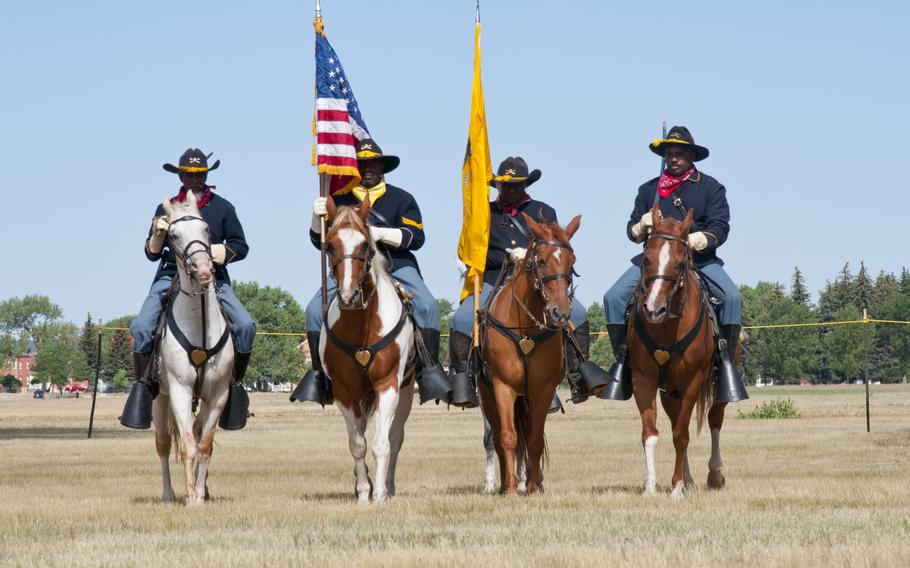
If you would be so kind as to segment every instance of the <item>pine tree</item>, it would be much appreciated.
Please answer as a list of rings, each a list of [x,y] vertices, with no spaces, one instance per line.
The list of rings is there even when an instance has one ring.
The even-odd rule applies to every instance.
[[[799,268],[795,267],[794,273],[792,278],[790,298],[794,301],[805,306],[809,307],[811,299],[808,291],[806,287],[804,278]]]
[[[121,330],[117,330],[112,332],[106,357],[102,364],[104,376],[106,380],[111,380],[114,375],[120,370],[124,370],[131,378],[133,374],[132,365],[132,354],[131,339],[126,331]]]
[[[861,312],[864,308],[868,309],[872,304],[873,288],[873,284],[866,270],[863,262],[861,262],[860,269],[852,285],[852,302]]]
[[[910,297],[910,272],[906,267],[902,267],[900,276],[899,281],[899,289],[900,293],[906,296]]]
[[[82,329],[79,345],[80,349],[91,372],[94,374],[97,368],[97,335],[98,333],[96,329],[90,313],[88,313],[86,320]]]

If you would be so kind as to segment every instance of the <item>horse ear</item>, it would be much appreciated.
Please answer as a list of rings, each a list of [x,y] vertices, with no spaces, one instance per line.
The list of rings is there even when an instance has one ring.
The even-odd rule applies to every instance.
[[[522,215],[526,221],[528,229],[530,230],[533,235],[539,239],[543,238],[541,235],[542,232],[541,225],[533,220],[530,216],[523,212],[522,211]]]
[[[662,219],[662,214],[660,210],[659,206],[656,202],[652,207],[651,211],[652,217],[653,222],[655,227],[659,224]]]
[[[581,215],[577,215],[568,224],[565,229],[568,239],[571,239],[580,227]]]
[[[337,207],[334,201],[333,197],[329,196],[326,200],[326,207],[329,219],[335,219],[337,211]]]
[[[162,202],[162,206],[164,210],[165,213],[170,217],[172,214],[172,210],[173,210],[170,199],[168,197],[164,197]]]
[[[687,213],[683,221],[683,228],[686,233],[690,231],[693,220],[693,209],[690,208]]]
[[[358,215],[362,222],[366,224],[369,217],[369,214],[372,206],[370,196],[366,195],[358,210]]]
[[[191,190],[186,192],[186,201],[195,207],[198,207],[198,201],[197,199],[194,191]]]

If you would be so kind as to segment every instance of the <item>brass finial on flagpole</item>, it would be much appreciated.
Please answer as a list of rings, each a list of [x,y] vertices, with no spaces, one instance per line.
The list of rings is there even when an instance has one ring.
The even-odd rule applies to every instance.
[[[320,0],[316,0],[315,11],[315,18],[313,22],[313,25],[316,31],[320,35],[325,36],[324,31],[324,25],[321,14],[321,7]]]

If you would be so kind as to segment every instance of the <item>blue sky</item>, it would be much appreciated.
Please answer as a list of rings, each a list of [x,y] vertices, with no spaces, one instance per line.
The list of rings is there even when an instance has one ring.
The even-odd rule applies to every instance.
[[[726,185],[733,215],[731,237],[720,253],[736,282],[788,281],[795,265],[803,270],[814,295],[848,260],[855,270],[862,259],[873,273],[907,266],[905,221],[890,202],[905,191],[908,70],[904,26],[910,18],[908,2],[562,2],[486,0],[482,5],[485,93],[493,161],[519,154],[544,174],[531,193],[554,206],[564,222],[582,212],[582,227],[575,238],[582,302],[598,301],[638,249],[623,236],[637,186],[656,175],[660,163],[645,145],[659,134],[660,122],[687,125],[712,155],[700,168]],[[231,267],[233,278],[281,286],[305,304],[319,284],[318,254],[306,237],[317,178],[309,164],[313,97],[313,14],[311,2],[134,2],[87,0],[80,2],[23,1],[3,6],[0,28],[3,115],[0,119],[0,195],[5,223],[0,298],[42,293],[63,307],[66,318],[79,323],[88,311],[104,320],[138,311],[155,271],[141,251],[155,204],[178,189],[177,178],[160,167],[196,145],[223,161],[209,181],[236,205],[252,248],[248,259]],[[474,1],[323,1],[328,37],[341,57],[371,132],[386,152],[401,155],[402,165],[387,180],[414,193],[423,211],[428,242],[418,254],[428,285],[437,296],[455,298],[459,289],[454,263],[461,213],[459,176],[468,126],[473,49]]]

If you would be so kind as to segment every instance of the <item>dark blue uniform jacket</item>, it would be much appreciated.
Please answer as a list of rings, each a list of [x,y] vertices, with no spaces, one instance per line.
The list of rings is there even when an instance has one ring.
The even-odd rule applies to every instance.
[[[508,256],[505,249],[518,247],[527,248],[530,240],[520,230],[516,228],[512,221],[519,223],[530,238],[531,234],[527,227],[526,221],[521,213],[525,213],[534,220],[540,222],[541,213],[545,222],[557,222],[556,211],[547,204],[533,199],[519,206],[518,212],[514,217],[504,212],[498,201],[490,202],[491,219],[490,224],[490,236],[484,276],[484,282],[494,285],[501,269]]]
[[[387,183],[385,192],[371,207],[370,225],[378,227],[396,228],[402,230],[402,242],[397,248],[385,243],[377,243],[378,248],[390,260],[390,273],[408,265],[420,272],[416,258],[412,252],[421,248],[425,241],[421,212],[414,197],[407,191]],[[332,196],[336,206],[346,206],[359,207],[361,203],[352,192]],[[320,234],[310,230],[311,241],[316,248],[320,248]]]
[[[701,268],[710,264],[724,264],[716,254],[717,249],[727,240],[730,229],[730,214],[725,187],[714,178],[697,170],[681,187],[667,197],[659,199],[659,206],[664,218],[673,217],[682,221],[688,209],[693,209],[693,224],[690,232],[704,232],[708,241],[707,248],[699,252],[694,252],[693,259],[697,267]],[[632,227],[639,222],[641,217],[652,209],[659,179],[655,178],[639,187],[633,211],[627,226],[627,235],[630,240],[637,241],[631,232]],[[641,266],[643,254],[639,254],[632,259],[633,264]],[[674,203],[678,197],[679,205]]]
[[[233,205],[227,200],[216,194],[212,194],[212,198],[206,206],[201,209],[201,215],[208,225],[211,240],[211,244],[224,244],[226,248],[225,266],[216,265],[215,277],[217,281],[230,284],[230,280],[226,265],[243,259],[248,255],[249,247],[245,239],[244,232]],[[152,261],[160,261],[155,277],[156,280],[163,276],[175,276],[177,269],[174,258],[174,253],[170,248],[168,238],[166,237],[161,251],[157,254],[150,253],[146,241],[145,252],[148,259]],[[163,205],[159,204],[155,213],[156,217],[165,215]],[[152,232],[150,228],[149,238]]]

